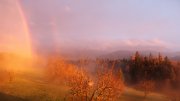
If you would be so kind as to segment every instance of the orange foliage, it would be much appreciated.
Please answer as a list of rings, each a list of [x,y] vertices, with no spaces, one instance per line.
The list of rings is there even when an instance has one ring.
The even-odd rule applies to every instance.
[[[95,101],[93,100],[100,101],[115,101],[121,94],[123,90],[124,86],[121,72],[118,72],[119,75],[116,75],[112,72],[115,70],[111,69],[103,68],[97,68],[99,69],[97,73],[94,75],[93,76],[86,72],[83,67],[85,66],[85,65],[78,67],[60,58],[55,57],[53,58],[49,58],[47,66],[46,76],[47,74],[48,79],[56,83],[60,83],[64,82],[69,88],[69,93],[66,95],[65,100],[71,101]],[[81,65],[83,64],[78,64]]]
[[[73,76],[76,72],[76,71],[75,67],[77,66],[68,63],[64,60],[60,58],[54,57],[53,58],[49,58],[46,71],[46,76],[48,79],[49,80],[57,82],[61,82],[68,78]]]
[[[74,101],[113,101],[117,100],[117,99],[121,94],[123,90],[124,86],[122,79],[120,76],[116,76],[114,75],[112,70],[106,69],[105,69],[98,71],[98,72],[94,78],[90,77],[85,71],[81,70],[76,73],[72,78],[69,78],[68,84],[69,88],[70,86],[69,95],[66,96],[66,100],[71,101],[71,100]]]

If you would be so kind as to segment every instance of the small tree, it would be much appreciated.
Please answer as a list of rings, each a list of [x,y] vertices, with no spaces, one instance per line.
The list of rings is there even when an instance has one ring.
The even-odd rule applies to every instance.
[[[143,91],[144,93],[144,97],[145,99],[148,95],[149,93],[150,95],[151,91],[153,91],[155,87],[155,82],[151,80],[145,80],[141,81],[138,85],[139,89]]]
[[[94,89],[92,96],[95,99],[99,101],[113,101],[117,99],[121,94],[123,90],[124,86],[122,78],[122,74],[121,73],[123,72],[118,72],[117,75],[114,74],[112,69],[104,69],[100,70],[97,74],[97,78],[96,85],[93,86],[95,86]]]
[[[77,71],[77,72],[73,78],[69,78],[68,82],[67,83],[69,87],[70,88],[69,93],[65,98],[65,100],[71,101],[69,100],[76,101],[110,101],[114,101],[120,96],[122,92],[124,87],[123,82],[121,76],[121,74],[119,74],[119,76],[113,74],[113,70],[107,69],[103,69],[98,71],[95,78],[93,80],[93,76],[91,79],[89,75],[88,77],[88,73],[81,70]],[[121,73],[120,71],[119,73]]]

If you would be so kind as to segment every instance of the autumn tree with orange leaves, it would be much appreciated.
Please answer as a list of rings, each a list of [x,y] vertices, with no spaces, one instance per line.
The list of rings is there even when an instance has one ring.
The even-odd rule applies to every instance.
[[[65,100],[68,101],[114,101],[118,98],[119,98],[122,93],[124,86],[122,78],[122,73],[120,70],[117,74],[116,72],[117,75],[114,74],[112,69],[103,68],[103,69],[98,70],[95,77],[90,77],[87,72],[86,72],[83,70],[79,70],[73,77],[68,80],[67,84],[69,87],[69,93],[66,95]]]

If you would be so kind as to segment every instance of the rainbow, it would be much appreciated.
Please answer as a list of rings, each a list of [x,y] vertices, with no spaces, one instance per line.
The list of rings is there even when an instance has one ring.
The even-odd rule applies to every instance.
[[[25,37],[25,43],[24,41],[25,45],[24,47],[23,45],[24,51],[23,49],[24,53],[23,51],[24,54],[22,55],[26,55],[28,57],[32,57],[33,55],[32,46],[31,37],[31,33],[30,33],[27,21],[26,16],[23,10],[19,0],[16,0],[16,3],[15,1],[17,9],[20,16],[20,17],[22,23],[22,27],[23,33],[22,34],[24,39]]]
[[[28,24],[28,20],[25,13],[23,8],[20,0],[5,0],[3,1],[5,5],[1,4],[0,5],[0,6],[3,5],[0,10],[2,13],[1,17],[0,15],[0,21],[1,19],[3,23],[0,24],[2,26],[3,26],[1,31],[0,29],[0,55],[4,56],[3,57],[3,61],[0,65],[3,69],[10,70],[29,70],[28,67],[31,67],[31,62],[32,64],[35,60],[34,55],[31,35],[30,30]]]

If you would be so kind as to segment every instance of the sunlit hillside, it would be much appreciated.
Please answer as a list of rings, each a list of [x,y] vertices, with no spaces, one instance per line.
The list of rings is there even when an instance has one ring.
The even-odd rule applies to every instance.
[[[180,33],[180,12],[180,1],[176,0],[0,0],[0,101],[180,101],[180,39],[179,41]]]

